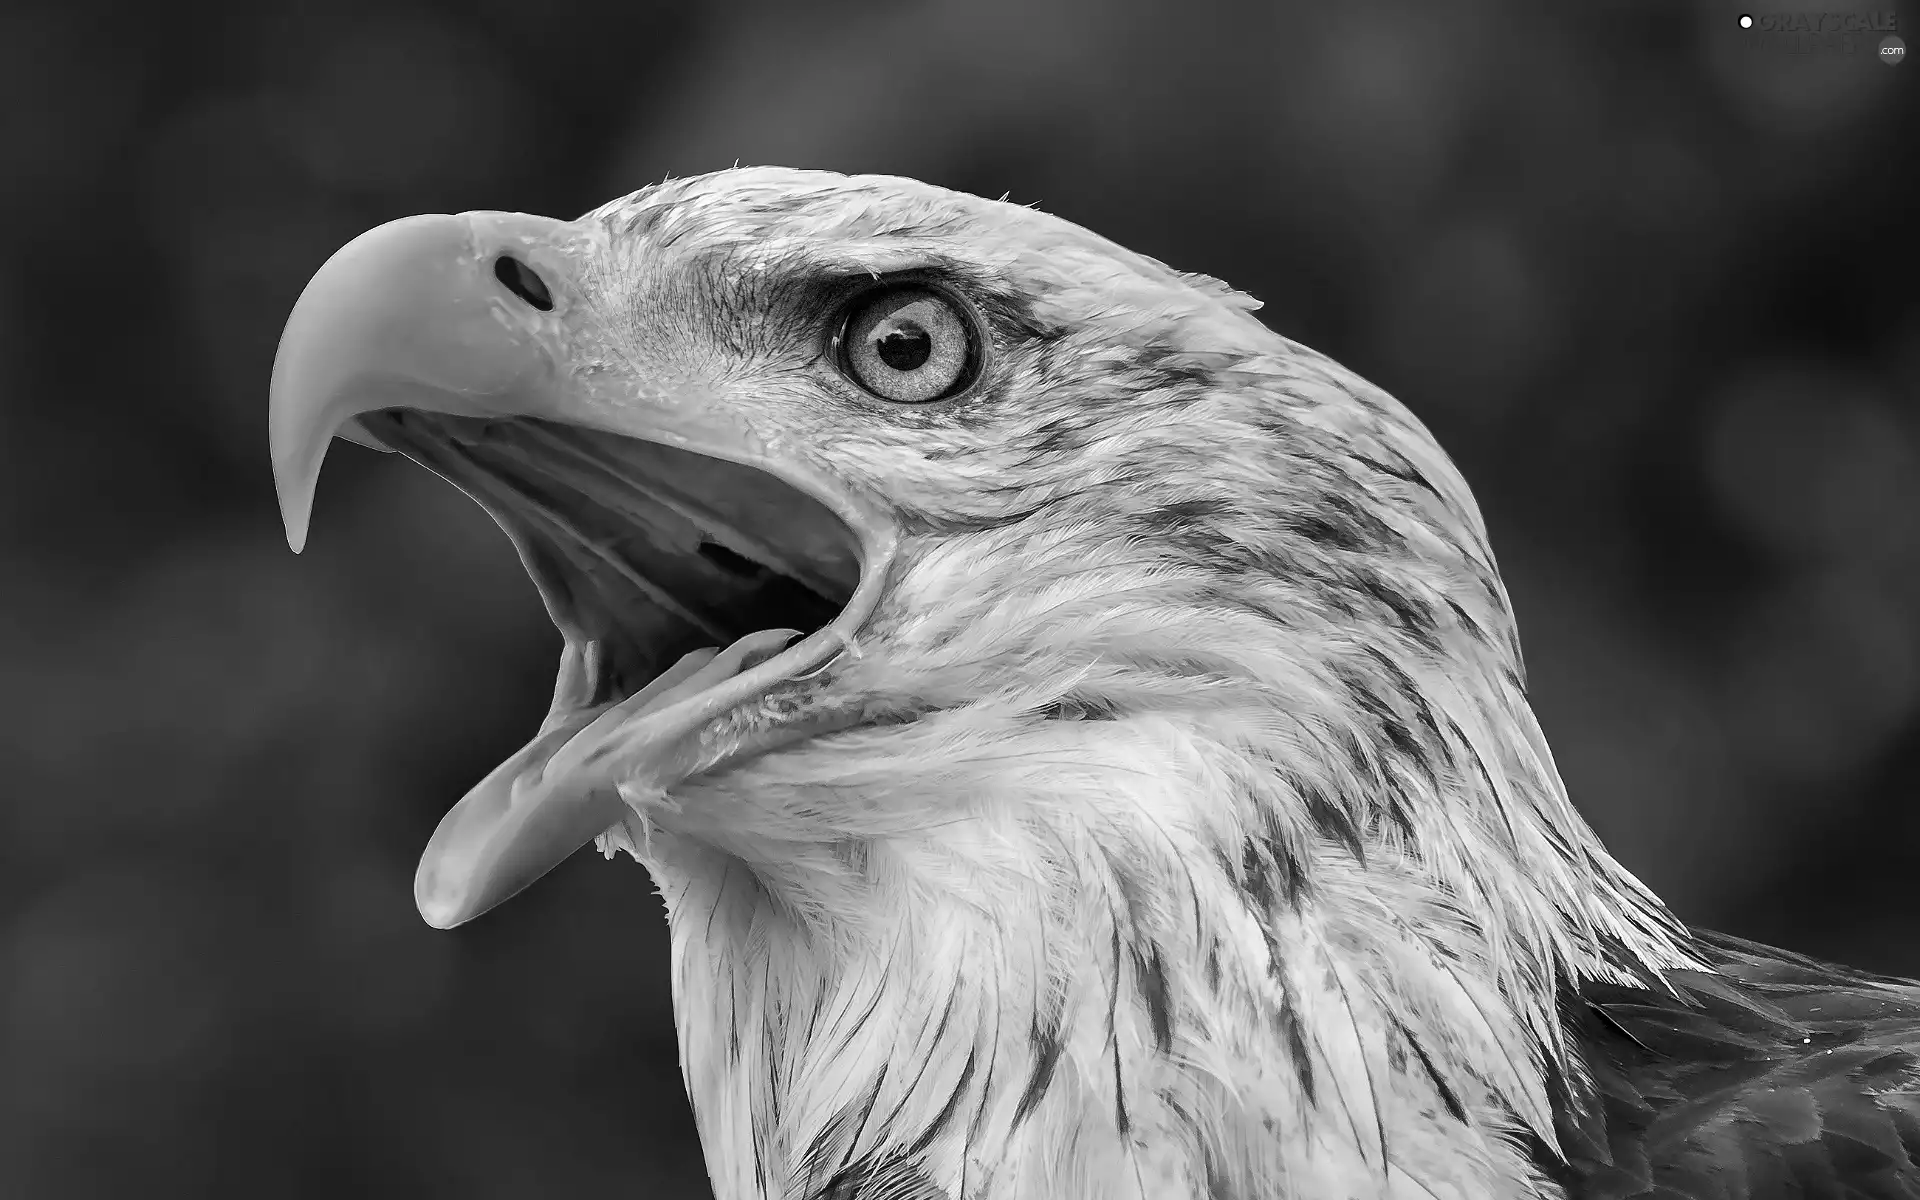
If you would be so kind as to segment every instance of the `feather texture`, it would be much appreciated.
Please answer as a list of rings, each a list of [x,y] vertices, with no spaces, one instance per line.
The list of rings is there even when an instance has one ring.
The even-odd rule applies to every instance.
[[[1569,998],[1569,1024],[1579,1033],[1591,1083],[1585,1096],[1560,1110],[1561,1139],[1569,1154],[1564,1177],[1573,1195],[1601,1200],[1647,1197],[1914,1197],[1920,1186],[1920,987],[1839,968],[1722,935],[1702,934],[1700,943],[1708,971],[1673,973],[1670,993],[1596,984]]]
[[[1527,701],[1515,625],[1476,504],[1455,468],[1407,409],[1341,366],[1264,328],[1250,299],[1213,279],[1182,274],[1048,215],[901,180],[760,169],[667,182],[597,211],[608,250],[595,286],[626,363],[758,414],[765,431],[891,505],[906,535],[894,576],[855,653],[722,719],[711,737],[833,712],[853,727],[691,779],[667,796],[631,795],[632,816],[605,841],[648,865],[670,911],[683,1066],[719,1200],[1418,1198],[1914,1195],[1913,992],[1721,939],[1696,938],[1604,850],[1571,805]],[[843,397],[820,373],[816,331],[830,281],[905,271],[937,276],[979,312],[993,355],[979,388],[954,405],[880,407]]]

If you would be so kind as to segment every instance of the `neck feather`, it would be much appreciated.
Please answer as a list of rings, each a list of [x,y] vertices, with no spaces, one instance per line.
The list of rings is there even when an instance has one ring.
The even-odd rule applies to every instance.
[[[919,719],[856,730],[690,783],[610,837],[651,868],[670,906],[684,1067],[720,1199],[824,1194],[853,1180],[903,1196],[1321,1196],[1361,1177],[1381,1196],[1551,1195],[1519,1145],[1530,1136],[1552,1150],[1551,1081],[1580,1073],[1562,1038],[1555,1004],[1579,978],[1647,980],[1690,962],[1684,930],[1600,845],[1569,804],[1518,682],[1485,640],[1456,629],[1450,656],[1407,653],[1390,637],[1359,645],[1234,604],[1171,615],[1152,584],[1120,592],[1096,580],[1101,611],[1072,646],[999,640],[1000,658],[955,642],[968,633],[924,625],[895,633],[914,652],[858,659],[860,695],[911,697]]]

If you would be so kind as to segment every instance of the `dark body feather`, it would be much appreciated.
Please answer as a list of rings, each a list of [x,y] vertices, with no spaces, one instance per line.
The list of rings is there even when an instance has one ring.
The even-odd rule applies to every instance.
[[[1726,935],[1700,934],[1701,957],[1719,973],[1668,972],[1672,993],[1590,982],[1567,1001],[1566,1021],[1590,1068],[1591,1087],[1567,1088],[1555,1124],[1569,1163],[1541,1165],[1580,1200],[1794,1198],[1920,1198],[1920,985],[1842,968]]]

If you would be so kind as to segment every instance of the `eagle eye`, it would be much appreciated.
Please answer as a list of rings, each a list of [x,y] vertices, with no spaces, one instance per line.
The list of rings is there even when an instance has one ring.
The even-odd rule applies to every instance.
[[[899,403],[921,403],[950,397],[965,389],[978,374],[980,351],[976,325],[956,300],[943,292],[919,283],[895,283],[865,291],[850,303],[836,339],[839,367],[853,382],[881,399]]]

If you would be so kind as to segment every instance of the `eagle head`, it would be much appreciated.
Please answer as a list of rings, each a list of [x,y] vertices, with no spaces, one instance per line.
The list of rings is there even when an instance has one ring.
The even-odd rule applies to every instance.
[[[1552,1142],[1547,1091],[1564,1064],[1553,1003],[1566,979],[1637,976],[1686,961],[1680,927],[1599,845],[1570,806],[1525,698],[1514,623],[1478,511],[1459,473],[1406,408],[1337,364],[1266,329],[1247,295],[1132,252],[1051,215],[896,178],[740,169],[652,186],[571,222],[488,212],[410,218],[367,232],[322,267],[292,313],[273,373],[271,449],[291,543],[302,544],[322,453],[336,433],[416,459],[482,503],[514,543],[565,642],[553,706],[539,734],[456,805],[429,843],[415,884],[422,915],[439,927],[471,920],[595,838],[646,863],[669,906],[682,1060],[716,1188],[723,1197],[1392,1194],[1504,1194],[1534,1179],[1522,1141]]]

